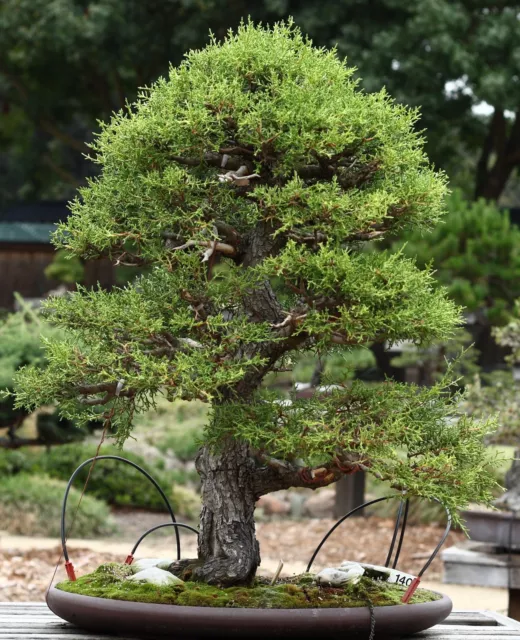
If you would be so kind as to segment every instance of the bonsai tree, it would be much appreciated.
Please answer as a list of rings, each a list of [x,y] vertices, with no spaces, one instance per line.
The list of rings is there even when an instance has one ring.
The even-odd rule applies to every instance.
[[[105,125],[93,146],[93,159],[102,169],[71,205],[72,216],[54,234],[56,246],[84,259],[107,256],[117,263],[147,267],[146,273],[125,287],[108,292],[82,289],[46,305],[53,322],[67,331],[66,338],[47,342],[47,369],[25,368],[17,376],[18,404],[26,406],[57,401],[64,417],[88,420],[94,407],[104,405],[122,443],[130,435],[134,413],[150,406],[161,392],[169,399],[199,399],[213,406],[196,465],[203,485],[197,561],[188,562],[192,578],[220,585],[247,584],[254,576],[261,559],[254,526],[255,502],[261,495],[287,487],[323,487],[350,473],[365,469],[407,494],[436,498],[455,510],[469,501],[489,501],[494,482],[482,442],[490,424],[455,418],[458,403],[446,393],[448,380],[425,390],[390,382],[383,385],[343,384],[328,395],[299,400],[286,407],[260,387],[266,373],[291,366],[293,355],[310,349],[321,355],[379,341],[413,340],[419,343],[448,337],[459,320],[459,310],[425,272],[402,254],[366,251],[367,242],[404,228],[431,228],[442,214],[446,178],[430,169],[414,126],[418,114],[393,102],[384,91],[368,95],[359,90],[350,69],[334,52],[315,48],[289,23],[267,29],[246,24],[220,44],[214,41],[204,50],[189,53],[184,61]]]

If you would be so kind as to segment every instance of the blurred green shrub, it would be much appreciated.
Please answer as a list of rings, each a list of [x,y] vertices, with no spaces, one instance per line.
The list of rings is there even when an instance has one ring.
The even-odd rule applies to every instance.
[[[31,308],[19,295],[15,296],[22,310],[7,315],[0,320],[0,428],[14,427],[15,432],[30,413],[24,409],[15,407],[14,396],[7,393],[14,391],[13,376],[22,367],[32,364],[42,367],[46,366],[45,353],[42,348],[44,339],[60,335],[60,330],[44,320],[38,311]],[[80,428],[69,420],[60,418],[57,412],[51,413],[47,410],[37,416],[35,444],[52,445],[81,440],[92,430],[100,425],[93,422],[87,428]],[[9,440],[16,439],[16,433],[10,435]]]
[[[475,202],[465,200],[461,192],[455,190],[447,200],[447,214],[442,223],[438,224],[432,233],[424,234],[419,230],[411,232],[403,239],[393,245],[396,250],[401,249],[408,256],[416,258],[419,267],[424,268],[431,265],[435,271],[435,277],[443,285],[447,287],[451,298],[470,312],[479,312],[491,326],[502,325],[509,321],[516,298],[520,297],[520,229],[511,223],[509,213],[499,209],[496,204],[481,199]]]
[[[109,505],[142,508],[159,511],[166,511],[160,495],[152,484],[140,473],[129,465],[117,461],[103,460],[96,464],[89,481],[87,494],[105,502]],[[37,450],[0,451],[0,476],[3,484],[5,476],[23,473],[37,476],[44,475],[63,481],[68,481],[76,467],[86,460],[95,456],[97,445],[71,444],[54,447],[49,451]],[[150,463],[140,456],[129,452],[122,452],[114,447],[103,447],[101,454],[122,456],[141,466],[153,476],[165,492],[176,511],[181,505],[171,488],[186,478],[179,472],[162,470],[159,465]],[[75,487],[81,488],[85,482],[89,469],[87,465],[75,480]]]
[[[45,268],[44,273],[47,278],[56,280],[68,284],[82,283],[85,275],[85,270],[81,260],[77,257],[64,250],[59,250],[55,252],[52,262]]]
[[[60,534],[60,525],[61,507],[66,484],[62,481],[44,476],[30,475],[21,473],[8,477],[3,477],[0,495],[0,527],[14,535],[37,535],[54,537]],[[105,503],[91,496],[84,495],[74,523],[74,533],[76,537],[88,538],[106,535],[114,532],[116,528],[108,507]],[[69,495],[67,514],[69,524],[80,498],[80,490],[72,489]]]
[[[177,400],[172,403],[165,400],[159,400],[156,408],[135,417],[136,424],[134,434],[138,440],[143,440],[163,452],[172,451],[178,459],[185,462],[194,460],[200,447],[200,442],[202,438],[204,427],[208,420],[208,405],[199,401],[187,401]]]

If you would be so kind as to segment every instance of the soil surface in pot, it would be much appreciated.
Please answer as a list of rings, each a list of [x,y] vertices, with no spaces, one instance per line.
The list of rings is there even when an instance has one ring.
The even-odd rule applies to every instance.
[[[147,603],[192,606],[269,609],[344,608],[366,607],[369,602],[374,606],[384,606],[399,605],[405,590],[400,586],[363,577],[357,584],[348,584],[341,588],[316,585],[313,575],[307,574],[279,580],[274,586],[266,579],[258,578],[251,587],[220,588],[197,582],[185,582],[184,584],[159,586],[127,580],[133,572],[131,567],[125,564],[109,563],[100,566],[97,570],[74,581],[65,581],[58,584],[57,589],[76,594],[109,599]],[[411,599],[411,604],[437,601],[441,595],[419,588]]]

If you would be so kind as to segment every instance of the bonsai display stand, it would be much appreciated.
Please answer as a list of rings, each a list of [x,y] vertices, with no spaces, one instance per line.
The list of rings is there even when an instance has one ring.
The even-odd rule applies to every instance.
[[[470,539],[444,550],[441,555],[444,565],[444,582],[489,587],[507,588],[509,597],[508,615],[515,620],[520,620],[520,519],[507,512],[492,512],[476,510],[461,512],[466,523]]]
[[[18,603],[6,602],[0,604],[0,640],[112,640],[114,636],[84,631],[64,622],[56,616],[42,603]],[[499,640],[504,637],[510,640],[520,640],[520,623],[490,611],[467,611],[463,612],[453,612],[442,624],[412,636],[403,636],[402,640],[409,638],[428,640]],[[119,640],[133,640],[132,636],[119,636]],[[176,637],[174,631],[171,638]],[[378,637],[376,629],[376,640]]]
[[[448,548],[440,553],[444,564],[444,583],[501,588],[520,589],[520,553],[510,553],[506,550],[486,542],[479,542],[472,540],[465,540],[458,544]]]

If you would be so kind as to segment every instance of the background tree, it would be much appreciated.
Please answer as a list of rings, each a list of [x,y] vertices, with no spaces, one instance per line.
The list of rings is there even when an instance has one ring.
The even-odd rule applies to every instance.
[[[427,152],[436,165],[447,170],[453,182],[464,187],[467,193],[497,200],[511,184],[520,160],[520,63],[517,52],[520,3],[506,0],[491,3],[478,0],[416,0],[325,0],[320,3],[307,0],[266,0],[254,3],[237,0],[226,3],[226,10],[211,0],[148,0],[4,0],[0,7],[0,44],[3,54],[0,66],[0,146],[6,151],[0,155],[1,198],[68,197],[93,169],[81,156],[98,119],[104,120],[136,96],[137,87],[148,84],[167,72],[168,60],[177,65],[184,51],[206,45],[210,28],[219,39],[245,15],[268,22],[291,15],[318,45],[337,45],[341,55],[347,55],[350,64],[358,67],[365,89],[376,92],[384,84],[400,103],[421,107],[422,117],[418,127],[427,131]],[[492,116],[481,115],[472,108],[484,101],[490,105]]]
[[[138,87],[148,84],[167,73],[169,63],[178,64],[186,50],[203,46],[208,42],[210,28],[219,37],[223,37],[229,27],[237,26],[242,16],[250,14],[257,19],[270,17],[262,2],[258,7],[239,0],[227,3],[225,12],[220,4],[212,1],[170,0],[6,0],[0,4],[0,46],[3,52],[0,64],[0,147],[6,152],[0,155],[0,197],[5,200],[16,198],[69,198],[94,168],[83,157],[98,119],[105,120],[136,97]]]
[[[294,28],[281,24],[268,31],[249,24],[223,42],[189,54],[185,62],[141,95],[136,105],[115,115],[95,141],[95,158],[102,171],[73,203],[71,218],[55,233],[56,244],[83,258],[105,255],[124,264],[149,265],[149,272],[125,287],[108,292],[80,290],[47,305],[54,324],[68,331],[65,338],[48,342],[46,369],[24,368],[17,376],[18,404],[33,406],[58,400],[63,417],[88,420],[94,406],[106,406],[122,443],[131,430],[134,413],[148,407],[161,392],[169,399],[200,399],[213,405],[196,465],[203,485],[198,560],[188,568],[194,578],[226,585],[249,582],[260,561],[254,526],[255,501],[265,493],[294,486],[315,488],[333,483],[345,473],[367,470],[401,490],[439,500],[454,511],[471,500],[488,502],[494,482],[481,439],[490,426],[456,416],[458,401],[445,393],[448,382],[422,389],[390,382],[382,386],[343,384],[331,394],[297,401],[287,408],[259,386],[267,373],[290,364],[292,354],[311,349],[323,354],[372,342],[408,339],[420,342],[448,337],[458,319],[458,310],[427,273],[400,254],[366,252],[364,242],[410,226],[429,228],[441,215],[446,180],[429,167],[418,135],[414,133],[415,113],[392,102],[384,91],[368,95],[358,90],[352,71],[331,52],[313,48]]]
[[[410,3],[405,0],[343,1],[327,0],[319,4],[289,0],[278,5],[294,17],[299,25],[311,34],[315,42],[328,45],[337,44],[340,53],[348,56],[350,63],[358,67],[367,91],[374,91],[384,84],[398,101],[411,106],[421,106],[420,126],[426,129],[427,153],[437,166],[445,168],[452,179],[477,197],[499,200],[520,162],[520,61],[517,44],[520,37],[520,3],[508,0],[493,2],[474,0],[419,0]],[[472,109],[484,102],[489,106],[490,116],[482,117],[482,111]]]
[[[520,457],[519,434],[519,383],[515,370],[520,362],[520,300],[516,303],[514,316],[506,326],[494,329],[494,333],[498,344],[509,349],[510,353],[506,359],[510,369],[505,371],[495,371],[490,374],[477,375],[468,387],[468,391],[461,407],[467,414],[479,418],[486,418],[491,415],[498,415],[498,423],[499,427],[489,439],[490,442],[515,446],[514,461],[506,476],[506,485],[507,491],[495,501],[497,507],[516,512],[520,511]]]
[[[447,345],[438,345],[429,351],[407,352],[401,360],[401,365],[417,356],[438,369],[445,370],[444,356],[474,344],[477,351],[476,363],[486,371],[502,365],[507,349],[499,347],[492,336],[492,328],[506,325],[512,318],[516,300],[520,295],[520,230],[510,222],[509,213],[481,199],[476,202],[467,202],[460,192],[455,192],[447,200],[447,214],[442,224],[438,225],[431,234],[426,235],[414,230],[404,235],[403,239],[393,243],[393,249],[415,258],[420,268],[433,267],[438,284],[447,288],[450,298],[465,309],[466,323],[466,335],[460,334],[457,340]],[[467,367],[459,372],[472,375],[472,366]],[[471,365],[466,357],[464,364]]]

